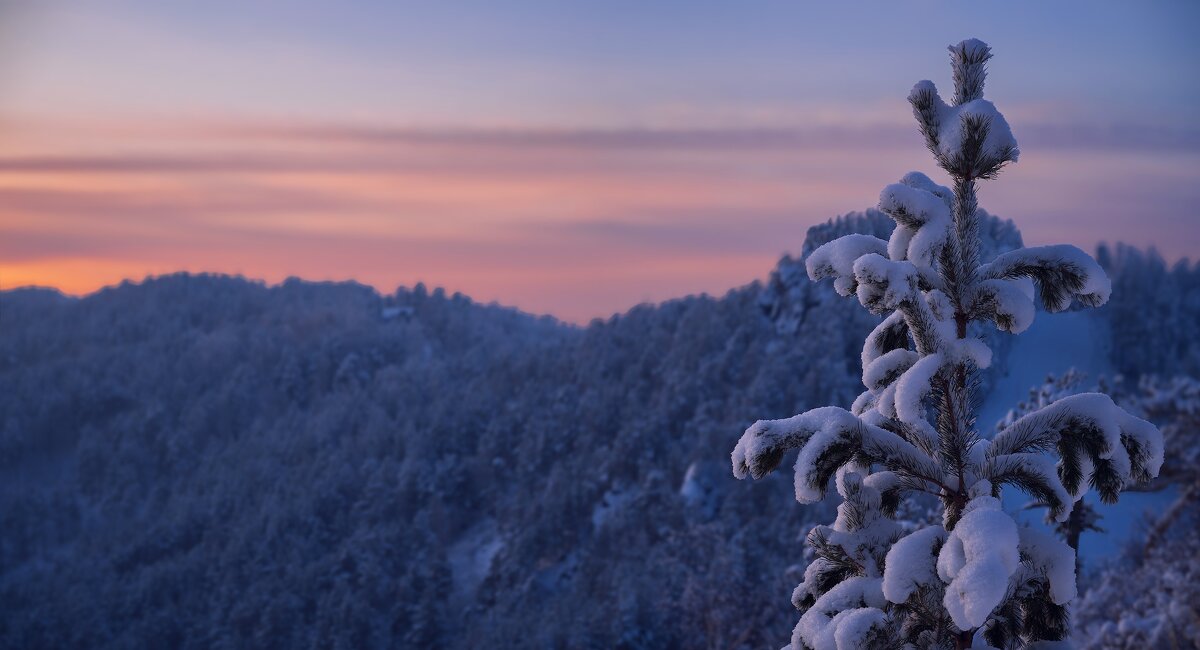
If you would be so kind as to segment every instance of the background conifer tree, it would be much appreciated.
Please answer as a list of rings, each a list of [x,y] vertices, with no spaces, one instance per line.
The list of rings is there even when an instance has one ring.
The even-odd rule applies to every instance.
[[[788,450],[798,449],[794,487],[800,503],[819,502],[832,481],[842,499],[834,525],[814,527],[806,540],[816,553],[791,601],[803,614],[792,635],[792,648],[914,647],[918,648],[1023,647],[1063,640],[1069,632],[1067,604],[1076,594],[1074,551],[1051,533],[1020,527],[1001,508],[999,497],[1005,485],[1022,490],[1048,506],[1052,518],[1062,522],[1089,488],[1111,503],[1126,485],[1153,479],[1162,463],[1162,438],[1155,426],[1122,410],[1102,393],[1084,393],[1064,398],[1017,419],[989,440],[980,436],[974,420],[976,372],[989,366],[992,353],[972,324],[982,322],[1014,334],[1024,331],[1034,318],[1036,298],[1048,312],[1106,303],[1111,286],[1103,270],[1085,252],[1068,245],[1022,248],[981,263],[976,182],[993,178],[1020,153],[1006,120],[983,95],[989,46],[972,38],[950,47],[954,84],[952,103],[944,103],[932,82],[920,81],[908,96],[928,148],[953,181],[953,188],[943,187],[914,171],[881,192],[879,208],[897,222],[888,241],[864,234],[847,235],[814,250],[805,263],[811,279],[832,278],[839,294],[856,297],[870,312],[886,316],[867,338],[861,355],[864,391],[849,410],[831,406],[815,409],[787,419],[755,422],[744,434],[731,455],[735,476],[760,478],[777,467]],[[936,494],[942,511],[942,524],[907,530],[894,519],[900,500],[910,493]]]

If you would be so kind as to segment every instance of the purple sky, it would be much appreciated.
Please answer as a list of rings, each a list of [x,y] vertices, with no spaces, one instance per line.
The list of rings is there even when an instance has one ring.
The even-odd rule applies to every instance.
[[[1006,115],[1022,147],[1021,161],[981,189],[982,206],[1017,223],[1029,243],[1121,241],[1158,247],[1169,260],[1200,252],[1200,132],[1193,120],[1200,97],[1200,46],[1189,32],[1200,16],[1196,3],[1018,3],[999,8],[935,2],[811,8],[788,4],[630,3],[456,3],[146,2],[49,3],[0,4],[0,287],[40,283],[80,294],[126,278],[182,270],[240,273],[257,278],[359,279],[386,291],[418,281],[578,322],[690,292],[719,292],[766,275],[780,254],[799,249],[806,227],[835,215],[872,206],[881,188],[914,168],[938,177],[904,100],[913,83],[926,77],[949,89],[946,44],[974,35],[996,50],[987,94]]]

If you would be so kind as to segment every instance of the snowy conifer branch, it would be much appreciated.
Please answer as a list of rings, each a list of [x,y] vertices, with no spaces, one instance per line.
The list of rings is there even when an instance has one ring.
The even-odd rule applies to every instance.
[[[840,295],[846,296],[853,295],[857,286],[854,270],[854,264],[857,259],[870,253],[887,255],[887,242],[869,235],[854,234],[845,236],[821,246],[812,252],[806,260],[806,268],[810,279],[816,281],[826,278],[833,278],[835,288]]]
[[[1129,414],[1114,404],[1109,396],[1098,393],[1083,393],[1066,397],[1018,419],[995,436],[988,451],[989,457],[993,459],[1009,455],[1057,451],[1061,457],[1058,473],[1066,489],[1076,497],[1082,496],[1085,479],[1100,493],[1101,498],[1108,502],[1115,501],[1120,490],[1129,484],[1144,482],[1157,475],[1163,460],[1162,436],[1153,425]]]
[[[992,458],[984,473],[995,489],[998,497],[999,489],[1005,485],[1011,485],[1036,499],[1048,508],[1050,517],[1057,521],[1063,521],[1070,513],[1074,499],[1063,485],[1056,471],[1054,462],[1046,455],[1027,453],[1017,453],[1004,455]]]
[[[987,279],[1013,279],[1025,277],[1034,281],[1039,286],[1043,307],[1051,313],[1068,309],[1074,299],[1089,307],[1097,307],[1106,303],[1111,292],[1111,284],[1103,270],[1091,257],[1076,247],[1068,245],[1056,245],[1021,249],[1000,255],[994,260],[980,269],[980,277]]]
[[[908,345],[909,329],[903,313],[897,311],[890,315],[877,325],[868,336],[864,344],[861,358],[864,368],[872,362],[887,353],[899,349],[906,349]]]
[[[787,451],[801,447],[818,432],[825,431],[829,435],[843,435],[842,429],[854,430],[862,427],[862,422],[839,407],[823,407],[790,418],[769,421],[763,420],[758,421],[748,428],[735,448],[732,455],[735,477],[744,478],[748,475],[758,479],[775,469]]]
[[[1018,334],[1026,330],[1032,323],[1035,313],[1035,309],[1031,292],[1032,286],[1019,280],[999,279],[985,279],[978,284],[973,299],[968,308],[969,317],[973,320],[992,320],[1000,331]]]
[[[926,143],[927,148],[936,156],[940,150],[939,135],[941,124],[941,115],[945,106],[938,95],[936,87],[933,82],[925,80],[915,85],[908,98]]]
[[[805,261],[810,279],[832,278],[838,295],[855,297],[868,311],[886,316],[866,339],[861,352],[863,391],[848,410],[825,406],[785,420],[755,422],[743,435],[732,453],[734,475],[759,478],[777,467],[788,450],[798,449],[794,475],[797,501],[810,504],[823,498],[831,482],[842,498],[834,525],[814,527],[806,540],[816,554],[792,600],[803,613],[791,639],[793,649],[870,647],[967,648],[985,642],[1004,648],[1062,640],[1067,631],[1067,602],[1075,595],[1074,551],[1051,536],[1021,528],[1001,509],[999,495],[1006,486],[1031,494],[1061,522],[1089,487],[1112,502],[1126,486],[1155,477],[1162,462],[1162,440],[1156,428],[1118,408],[1108,397],[1095,393],[1063,397],[1011,422],[990,440],[981,439],[975,421],[976,371],[991,364],[991,350],[968,330],[973,321],[991,321],[1002,331],[1019,334],[1032,324],[1036,289],[1047,311],[1104,304],[1111,290],[1107,276],[1091,258],[1071,245],[1011,250],[982,265],[976,182],[993,178],[1020,154],[1006,119],[982,96],[991,49],[972,38],[950,47],[955,89],[953,106],[942,101],[931,81],[918,82],[908,97],[929,150],[954,182],[951,190],[914,171],[881,191],[878,208],[897,223],[888,241],[856,233],[821,245]],[[934,494],[940,505],[943,525],[922,527],[906,535],[894,519],[901,499],[911,492]]]
[[[986,63],[992,57],[990,47],[977,39],[969,39],[948,47],[951,54],[951,59],[955,89],[954,104],[959,105],[982,98],[984,85],[986,77]]]

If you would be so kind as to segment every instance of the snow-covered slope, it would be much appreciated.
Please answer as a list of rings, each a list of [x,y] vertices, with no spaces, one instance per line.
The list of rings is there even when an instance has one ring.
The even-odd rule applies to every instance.
[[[1039,313],[1028,330],[1012,338],[1012,347],[1005,366],[980,408],[978,419],[981,428],[987,428],[1004,417],[1008,410],[1028,397],[1030,389],[1042,383],[1049,374],[1059,375],[1072,367],[1093,377],[1111,374],[1109,335],[1106,322],[1089,311],[1068,311],[1054,314]]]

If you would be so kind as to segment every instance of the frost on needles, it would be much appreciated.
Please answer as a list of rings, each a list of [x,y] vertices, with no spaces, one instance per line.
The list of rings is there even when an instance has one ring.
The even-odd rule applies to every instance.
[[[982,96],[990,47],[974,38],[949,47],[955,87],[951,105],[943,101],[931,81],[918,82],[908,97],[929,150],[953,181],[953,188],[942,187],[920,172],[911,172],[881,192],[879,206],[897,225],[888,241],[857,233],[820,246],[806,260],[811,279],[831,278],[839,295],[856,297],[871,313],[886,316],[866,339],[862,353],[864,391],[848,411],[831,405],[782,420],[759,421],[747,429],[731,455],[735,476],[760,478],[775,469],[789,450],[799,450],[795,466],[795,493],[801,504],[821,501],[831,481],[842,499],[833,526],[816,526],[807,537],[815,555],[792,599],[802,615],[792,637],[792,649],[1062,647],[1069,630],[1067,605],[1076,595],[1073,550],[1051,534],[1019,526],[1000,506],[1000,491],[1009,486],[1037,498],[1061,522],[1090,488],[1105,502],[1115,502],[1124,487],[1156,477],[1162,462],[1162,438],[1156,427],[1121,410],[1104,394],[1090,393],[1063,398],[1019,418],[988,439],[980,437],[974,418],[976,372],[990,365],[991,351],[975,332],[975,321],[1018,335],[1032,323],[1037,299],[1047,312],[1106,303],[1111,283],[1092,257],[1070,245],[1018,248],[981,265],[976,182],[993,178],[1019,155],[1017,144],[1003,115]],[[942,514],[942,525],[915,527],[895,520],[900,501],[916,492],[936,495]]]

